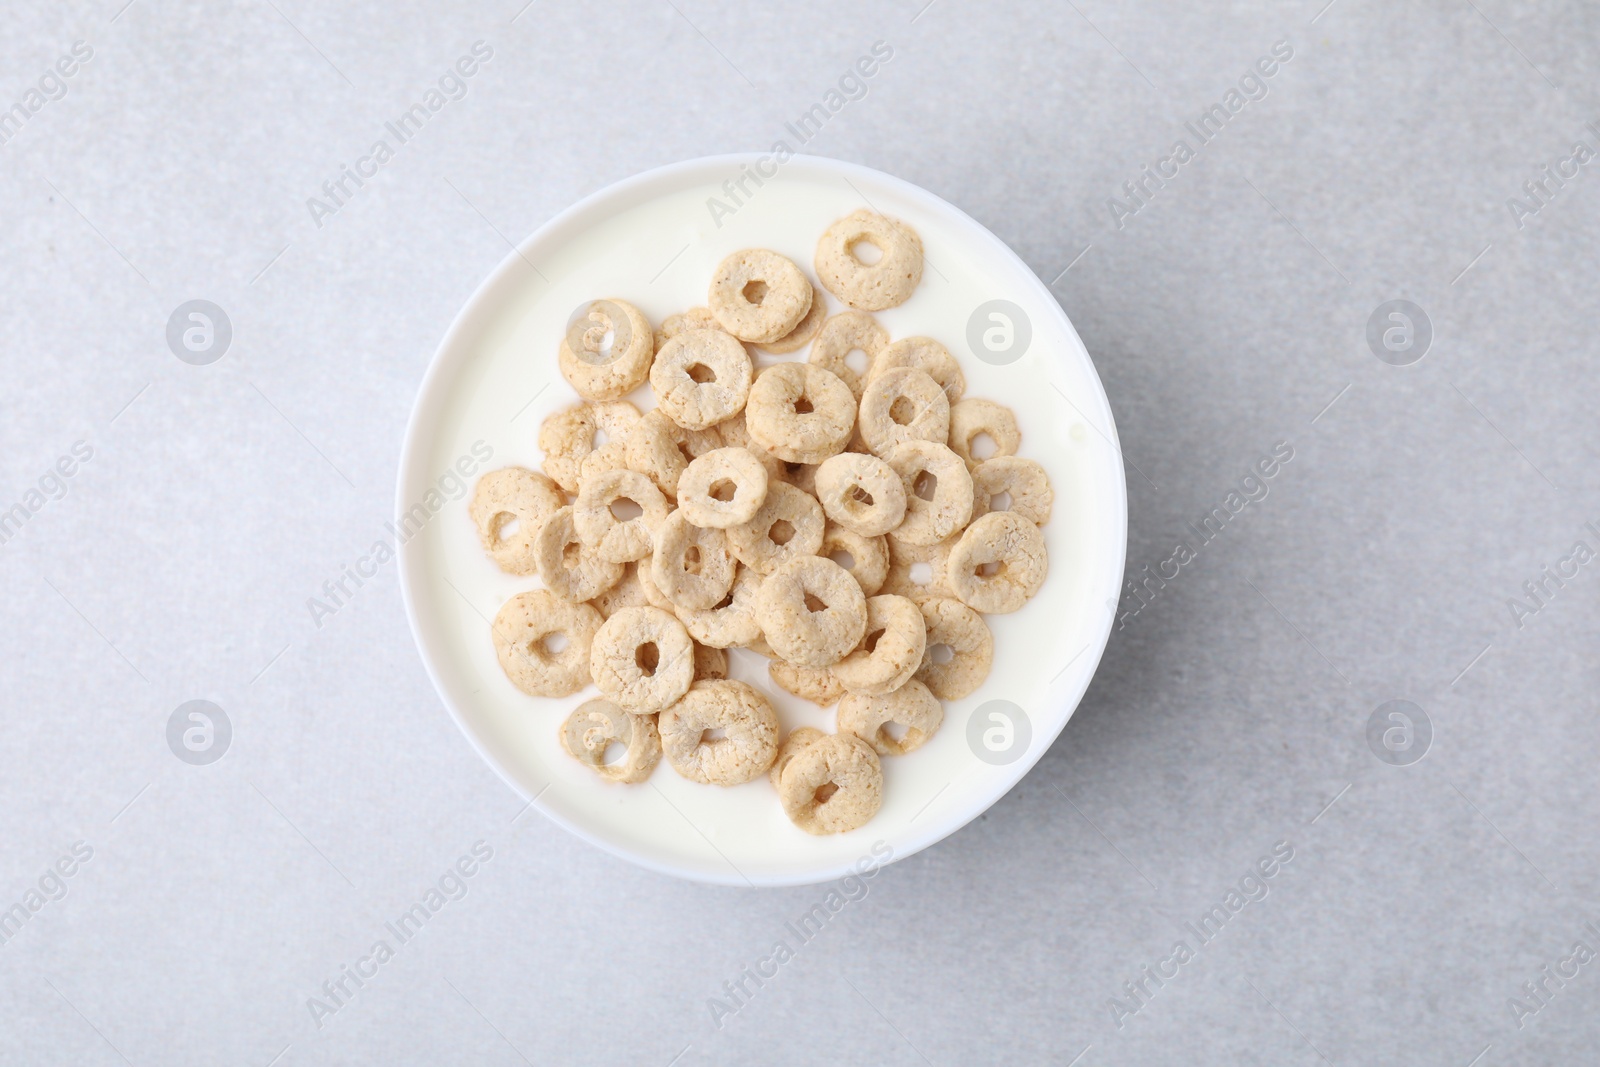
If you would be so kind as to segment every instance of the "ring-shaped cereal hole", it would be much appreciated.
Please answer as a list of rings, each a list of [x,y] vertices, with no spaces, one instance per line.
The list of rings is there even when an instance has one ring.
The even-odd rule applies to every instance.
[[[722,328],[738,340],[760,344],[779,341],[795,329],[810,309],[813,287],[798,266],[784,256],[767,249],[745,249],[726,256],[714,271],[708,293],[708,305]]]
[[[569,505],[558,510],[541,528],[535,542],[535,554],[540,579],[549,591],[562,599],[575,603],[589,600],[615,585],[622,578],[623,564],[602,559],[578,534],[574,520],[574,508]]]
[[[943,700],[959,700],[976,691],[988,677],[993,663],[994,641],[991,631],[981,615],[956,599],[948,597],[934,597],[923,600],[920,605],[926,629],[926,646],[923,662],[914,676],[935,696]]]
[[[792,558],[815,556],[823,541],[826,521],[820,503],[804,492],[782,481],[769,481],[766,496],[754,515],[745,522],[726,529],[728,549],[735,558],[758,573],[765,575]]]
[[[835,523],[829,521],[825,527],[823,542],[817,552],[819,556],[830,559],[848,571],[861,587],[865,596],[871,597],[879,592],[887,575],[889,563],[886,539],[882,536],[865,537]]]
[[[878,756],[871,745],[852,734],[834,734],[811,740],[800,747],[788,760],[779,776],[778,791],[785,813],[796,826],[815,836],[843,832],[861,827],[875,815],[882,803],[883,777]]]
[[[844,449],[856,424],[856,402],[848,386],[829,371],[805,363],[789,362],[766,368],[754,379],[745,410],[745,426],[754,443],[783,461],[815,465]]]
[[[694,680],[694,652],[689,633],[673,614],[654,607],[627,608],[606,619],[596,634],[591,645],[590,664],[592,678],[602,693],[633,714],[644,715],[658,713],[681,698]]]
[[[991,458],[1013,456],[1020,445],[1020,434],[1015,415],[1008,407],[989,400],[971,398],[961,400],[951,406],[948,446],[965,461],[970,469]]]
[[[1034,460],[1013,456],[1006,456],[983,461],[973,469],[974,497],[973,519],[992,512],[1009,511],[1039,526],[1049,521],[1053,503],[1053,493],[1044,468]]]
[[[1049,568],[1045,542],[1037,526],[1013,512],[990,512],[973,522],[962,535],[950,553],[946,569],[946,580],[958,599],[977,611],[989,614],[1003,614],[1018,610],[1039,590]]]
[[[757,619],[769,645],[782,658],[798,666],[823,667],[834,665],[859,644],[865,632],[867,620],[866,599],[854,577],[833,561],[815,556],[803,556],[789,560],[766,577],[757,599]]]
[[[894,530],[905,517],[906,493],[899,475],[882,458],[862,453],[847,452],[831,457],[818,466],[815,477],[816,496],[829,520],[863,537],[876,537]]]
[[[559,346],[558,361],[563,376],[582,397],[593,401],[610,401],[619,399],[646,380],[654,354],[654,335],[647,319],[632,304],[612,298],[593,301],[575,314]]]
[[[862,311],[847,310],[827,319],[818,333],[808,357],[808,362],[833,373],[845,383],[858,402],[877,355],[889,342],[889,333],[870,315]],[[853,358],[852,353],[860,353],[859,362]]]
[[[745,448],[725,447],[707,453],[691,462],[680,477],[678,485],[678,505],[688,521],[697,526],[724,529],[750,521],[764,502],[768,493],[769,477],[766,467]]]
[[[910,681],[924,658],[926,637],[924,619],[918,606],[912,600],[896,595],[871,596],[866,600],[867,622],[864,635],[858,647],[832,668],[836,678],[850,692],[879,696],[892,692]]]
[[[957,360],[943,344],[931,338],[916,335],[893,342],[880,351],[874,361],[868,381],[895,369],[918,369],[929,375],[943,390],[952,406],[961,400],[966,386],[964,375]]]
[[[563,697],[581,690],[589,681],[589,663],[591,643],[603,620],[591,605],[564,602],[546,590],[534,590],[515,595],[502,606],[491,625],[492,640],[500,666],[513,685],[523,692],[536,697]]]
[[[530,575],[538,572],[534,546],[539,529],[564,503],[557,485],[543,474],[520,467],[507,467],[485,473],[476,483],[469,506],[469,512],[485,551],[504,572],[517,575]]]
[[[779,720],[765,695],[745,683],[730,679],[696,681],[682,699],[660,714],[658,726],[667,760],[680,775],[703,784],[730,786],[750,781],[768,771],[778,751]]]
[[[761,576],[748,567],[740,564],[732,586],[724,597],[709,609],[676,608],[674,612],[696,642],[709,647],[722,648],[741,646],[762,636],[755,612],[756,599],[761,585]]]
[[[814,258],[814,266],[823,287],[851,308],[867,311],[879,311],[902,304],[913,294],[922,277],[923,253],[920,239],[912,228],[901,221],[863,209],[832,223],[819,239]],[[863,245],[874,247],[880,253],[871,263]]]
[[[913,679],[893,691],[876,695],[850,691],[841,701],[837,716],[837,727],[840,733],[850,733],[869,743],[880,757],[904,755],[922,746],[938,729],[944,718],[941,702],[920,682]]]
[[[632,562],[650,555],[653,549],[654,532],[668,515],[669,506],[661,492],[646,475],[624,468],[607,471],[583,480],[573,511],[574,526],[579,536],[601,559],[616,563]]]
[[[687,430],[705,430],[743,410],[754,373],[749,354],[738,340],[720,330],[700,329],[681,332],[666,343],[654,360],[649,376],[659,407],[672,421]]]
[[[929,545],[943,541],[960,532],[970,519],[973,505],[973,485],[971,475],[963,461],[946,446],[923,441],[908,441],[897,446],[888,458],[889,464],[900,478],[907,497],[906,514],[893,534],[906,543]]]
[[[674,511],[658,528],[649,575],[656,588],[678,609],[701,610],[713,607],[729,592],[735,578],[735,560],[729,549],[728,539],[722,530],[698,527],[689,523],[681,511]]]
[[[950,407],[948,397],[935,381],[925,373],[913,368],[898,368],[880,374],[867,383],[860,402],[858,428],[863,441],[873,454],[885,459],[897,445],[910,441],[924,441],[944,445],[949,435]]]
[[[804,317],[800,321],[790,332],[777,340],[765,343],[760,346],[765,352],[773,354],[785,354],[795,351],[813,341],[821,329],[827,316],[826,298],[819,286],[812,285],[812,302]]]
[[[958,539],[954,537],[932,545],[912,545],[892,533],[886,536],[889,558],[889,568],[879,592],[898,595],[920,602],[930,597],[950,597],[954,595],[946,581],[946,565],[949,553]]]
[[[655,722],[651,717],[631,715],[610,699],[596,698],[585,702],[572,711],[562,723],[560,737],[563,749],[606,781],[630,785],[645,780],[660,760],[662,750]],[[608,762],[607,756],[614,746],[622,750],[620,756]]]

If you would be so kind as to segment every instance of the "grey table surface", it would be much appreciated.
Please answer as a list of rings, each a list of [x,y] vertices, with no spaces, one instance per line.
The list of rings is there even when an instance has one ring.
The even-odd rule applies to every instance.
[[[790,10],[679,0],[591,8],[550,0],[482,4],[72,1],[5,5],[0,153],[3,388],[0,805],[0,1063],[23,1064],[633,1063],[1527,1064],[1595,1062],[1600,1034],[1597,663],[1600,635],[1600,480],[1594,412],[1600,13],[1577,0],[1299,0],[1293,3],[823,3]],[[804,149],[888,170],[951,200],[1009,242],[1061,300],[1106,381],[1129,467],[1131,590],[1093,686],[1048,756],[984,817],[862,884],[814,938],[786,933],[828,891],[709,889],[633,869],[527,811],[450,722],[413,649],[392,564],[319,628],[304,603],[373,541],[390,515],[401,435],[422,373],[454,313],[509,246],[576,199],[647,167],[710,153],[766,149],[880,40],[894,56]],[[448,106],[329,218],[306,203],[479,42],[491,53]],[[232,724],[224,759],[199,767],[175,758],[166,731],[177,707],[211,700]],[[233,335],[215,363],[181,362],[167,342],[168,317],[194,298],[223,308]],[[442,880],[453,899],[360,985],[345,977],[398,915]],[[795,955],[758,985],[745,975],[787,937]],[[1250,477],[1274,448],[1293,455],[1269,481]],[[1217,508],[1228,520],[1209,541],[1194,528]]]

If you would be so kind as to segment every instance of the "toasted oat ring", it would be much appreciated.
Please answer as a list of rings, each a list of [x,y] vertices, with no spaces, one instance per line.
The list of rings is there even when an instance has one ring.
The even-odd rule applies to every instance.
[[[973,519],[994,511],[1010,511],[1038,525],[1048,522],[1052,510],[1053,494],[1044,468],[1034,460],[1013,456],[1004,456],[983,461],[973,469],[974,497]],[[994,499],[1004,493],[1010,498],[1006,507],[994,507]]]
[[[647,604],[676,614],[677,605],[658,588],[652,576],[653,557],[637,561],[635,576]],[[624,606],[640,606],[632,604]]]
[[[855,426],[856,404],[848,387],[833,373],[804,363],[789,362],[770,366],[755,378],[745,410],[746,427],[752,439],[761,447],[784,461],[815,464],[844,449]]]
[[[624,468],[607,471],[583,480],[577,500],[573,506],[573,520],[576,531],[601,559],[617,563],[631,562],[648,556],[652,553],[654,531],[667,517],[669,507],[659,489],[643,474]],[[638,506],[640,513],[627,519],[618,518],[615,508],[629,501]]]
[[[944,700],[959,700],[977,690],[986,679],[992,666],[994,646],[993,636],[981,615],[956,599],[945,597],[931,597],[920,604],[926,628],[926,648],[923,661],[914,676],[935,696]]]
[[[676,497],[679,478],[689,462],[699,456],[722,446],[722,436],[716,428],[694,431],[685,430],[660,410],[653,409],[640,418],[624,440],[626,465],[647,475],[669,499]]]
[[[786,561],[794,558],[814,556],[821,546],[825,532],[825,519],[821,506],[805,492],[781,481],[769,481],[766,495],[761,506],[749,520],[726,529],[728,546],[734,557],[760,574],[767,574]]]
[[[681,511],[674,511],[657,529],[655,549],[651,562],[650,577],[656,588],[672,602],[675,608],[702,610],[717,604],[730,590],[735,576],[735,564],[723,531],[692,526]]]
[[[555,483],[543,474],[518,467],[508,467],[485,473],[475,486],[469,509],[483,548],[504,572],[519,575],[533,575],[538,570],[533,550],[539,529],[564,503]],[[516,522],[516,529],[508,534],[505,527]]]
[[[943,720],[942,705],[922,683],[912,679],[892,692],[878,695],[850,692],[842,699],[837,715],[837,727],[840,733],[853,734],[870,744],[879,756],[904,755],[920,747],[936,732]],[[890,722],[905,727],[905,734],[898,740],[885,729]]]
[[[863,826],[878,811],[882,801],[883,777],[879,759],[872,746],[853,734],[825,735],[801,746],[788,760],[779,778],[778,793],[786,815],[800,828],[815,835],[843,832]]]
[[[686,330],[697,329],[724,329],[709,309],[702,306],[697,306],[683,313],[671,315],[664,319],[654,335],[655,349],[657,354],[669,339]]]
[[[931,597],[952,597],[953,593],[946,581],[946,568],[949,552],[954,546],[956,537],[931,545],[911,545],[892,533],[886,537],[889,559],[888,571],[879,592],[903,596],[919,602]]]
[[[886,540],[882,537],[864,537],[829,521],[825,527],[823,542],[816,555],[831,559],[847,570],[862,588],[864,595],[871,597],[879,592],[887,575],[888,567],[888,553]]]
[[[815,480],[817,497],[830,521],[863,537],[875,537],[889,532],[899,526],[905,515],[906,493],[902,481],[889,464],[877,456],[848,452],[828,458],[817,468]]]
[[[694,649],[694,677],[696,681],[725,679],[728,674],[729,661],[725,649],[703,645],[696,642]]]
[[[730,786],[750,781],[768,770],[777,752],[778,718],[768,699],[753,687],[736,680],[697,680],[683,698],[660,714],[659,727],[665,755],[676,771],[685,777],[701,783]],[[717,739],[705,738],[706,733],[719,729],[726,735]]]
[[[879,375],[867,383],[860,402],[859,429],[862,440],[875,455],[885,459],[896,446],[907,441],[918,440],[944,445],[949,433],[950,408],[947,396],[934,380],[922,371],[911,368],[898,368]]]
[[[604,299],[591,302],[570,325],[560,344],[558,359],[562,374],[579,394],[589,400],[606,401],[618,399],[644,382],[649,373],[654,347],[653,333],[647,319],[632,305],[618,299]],[[608,332],[613,339],[609,350],[603,350],[603,339]]]
[[[925,650],[925,625],[920,609],[909,599],[894,595],[880,595],[866,599],[867,622],[861,644],[832,668],[835,677],[848,691],[878,696],[892,692],[908,682],[922,663]]]
[[[1047,574],[1048,560],[1045,542],[1037,526],[1013,512],[1003,511],[985,515],[971,524],[951,551],[947,564],[946,580],[959,599],[975,610],[989,614],[1002,614],[1018,610],[1037,592]]]
[[[680,476],[678,486],[678,505],[688,521],[697,526],[725,529],[751,520],[767,496],[769,476],[761,461],[744,448],[724,447],[707,453],[691,462]]]
[[[818,667],[834,665],[860,643],[867,624],[866,599],[855,579],[835,562],[820,557],[804,556],[789,560],[771,573],[762,584],[756,603],[756,616],[769,645],[784,659],[799,666]]]
[[[812,727],[800,727],[795,729],[784,739],[768,772],[769,779],[774,788],[780,788],[782,775],[789,763],[797,754],[816,741],[829,736],[822,731]],[[838,701],[836,696],[830,703]]]
[[[825,708],[836,704],[844,693],[844,688],[832,674],[831,668],[816,668],[800,667],[779,659],[772,659],[768,665],[768,674],[771,681],[789,693]]]
[[[491,627],[493,642],[499,663],[509,680],[520,690],[532,696],[555,697],[568,696],[588,685],[590,647],[601,624],[600,614],[589,605],[564,602],[545,590],[535,590],[515,595],[500,608]],[[559,635],[566,643],[554,650],[546,639]]]
[[[754,373],[749,355],[739,341],[721,330],[699,329],[681,332],[669,340],[655,358],[648,375],[660,409],[678,425],[688,430],[703,430],[743,410]]]
[[[869,380],[895,369],[918,369],[929,375],[945,392],[952,405],[961,399],[965,389],[965,379],[958,362],[943,344],[931,338],[916,336],[893,342],[880,351],[873,364]]]
[[[868,311],[879,311],[902,304],[912,295],[922,276],[923,254],[921,242],[916,232],[903,222],[863,209],[832,223],[818,241],[813,264],[824,288],[851,307]],[[868,265],[854,253],[855,245],[863,242],[876,246],[882,254],[876,262]]]
[[[792,332],[806,315],[811,305],[813,288],[798,266],[784,256],[766,249],[747,249],[725,256],[714,272],[708,294],[708,305],[718,321],[727,332],[740,340],[761,344],[778,341]]]
[[[565,600],[576,603],[589,600],[615,585],[621,579],[623,568],[621,563],[604,560],[578,534],[574,522],[573,507],[569,505],[558,510],[540,530],[535,543],[535,554],[540,578],[548,590]]]
[[[596,435],[603,432],[611,442],[622,441],[640,420],[638,409],[626,401],[582,403],[553,414],[542,422],[538,437],[538,446],[545,454],[543,466],[547,474],[567,493],[576,494],[579,490],[582,462],[597,448]]]
[[[724,648],[742,645],[763,636],[755,614],[756,599],[761,583],[761,576],[748,567],[740,564],[730,591],[714,607],[697,610],[677,607],[674,612],[696,642],[710,647]]]
[[[843,381],[859,402],[866,380],[870,377],[874,360],[879,352],[889,341],[889,332],[867,313],[848,309],[827,319],[819,331],[810,351],[808,362],[833,373]],[[848,357],[855,350],[863,351],[868,365],[861,373],[849,366]]]
[[[604,620],[623,608],[647,605],[651,603],[639,578],[639,568],[648,568],[648,558],[642,561],[624,564],[623,574],[613,586],[594,597],[590,602],[600,613]]]
[[[613,701],[597,697],[581,704],[564,720],[560,732],[561,743],[568,753],[606,780],[630,785],[645,780],[660,760],[662,749],[655,721],[649,717],[629,714]],[[612,763],[604,762],[605,752],[612,743],[622,744],[626,751],[622,758]]]
[[[951,405],[948,446],[965,461],[970,469],[989,458],[1013,456],[1020,443],[1020,434],[1015,415],[1008,407],[986,399],[968,398]],[[980,459],[973,454],[973,444],[980,435],[987,435],[997,448],[993,456]]]
[[[674,703],[688,690],[694,675],[693,643],[683,625],[669,612],[649,606],[623,609],[604,622],[596,634],[591,647],[590,667],[593,680],[602,692],[631,713],[641,715],[655,714]]]
[[[921,441],[908,441],[897,446],[888,458],[889,464],[901,478],[907,499],[906,516],[894,532],[900,540],[913,544],[935,544],[961,531],[970,519],[973,503],[973,488],[971,475],[959,456],[944,445]]]
[[[797,350],[813,340],[817,335],[827,317],[826,300],[820,287],[813,285],[811,303],[805,315],[789,333],[774,341],[764,343],[760,346],[764,351],[774,354],[784,354]]]

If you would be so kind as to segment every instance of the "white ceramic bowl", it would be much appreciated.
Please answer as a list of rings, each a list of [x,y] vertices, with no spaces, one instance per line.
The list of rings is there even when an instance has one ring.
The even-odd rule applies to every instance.
[[[730,155],[672,164],[622,181],[572,206],[528,238],[478,287],[449,329],[425,376],[407,431],[398,484],[401,580],[408,616],[426,667],[447,707],[480,754],[545,815],[586,840],[652,870],[715,884],[769,886],[813,883],[911,854],[951,834],[987,809],[1030,769],[1063,728],[1086,688],[1108,638],[1122,579],[1127,524],[1124,473],[1108,399],[1082,343],[1049,290],[1009,248],[966,214],[921,188],[868,168],[821,158]],[[544,417],[579,400],[557,369],[556,347],[576,309],[591,299],[615,296],[636,304],[653,322],[705,302],[711,270],[728,253],[744,247],[772,247],[810,271],[816,240],[831,221],[865,205],[911,223],[927,253],[923,281],[910,301],[877,315],[893,336],[932,335],[957,355],[967,378],[967,396],[993,398],[1014,408],[1023,435],[1020,453],[1045,465],[1055,493],[1054,514],[1044,530],[1050,554],[1049,575],[1038,595],[1016,614],[986,617],[996,639],[993,671],[976,694],[945,704],[945,725],[910,756],[884,758],[884,806],[865,827],[846,834],[813,838],[788,822],[766,777],[733,789],[692,784],[662,761],[646,784],[605,784],[561,750],[556,727],[584,696],[547,701],[523,695],[502,675],[492,647],[489,621],[507,598],[539,583],[501,573],[479,548],[464,494],[480,472],[506,465],[540,466],[537,431]],[[759,656],[734,649],[732,673],[769,693],[787,731],[803,724],[833,730],[833,715],[772,686]],[[988,301],[1010,302],[991,319]],[[647,386],[631,399],[649,407]]]

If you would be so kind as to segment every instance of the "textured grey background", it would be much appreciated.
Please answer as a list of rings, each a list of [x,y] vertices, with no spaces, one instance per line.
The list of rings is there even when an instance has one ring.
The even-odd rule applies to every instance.
[[[5,5],[0,98],[17,101],[80,38],[94,57],[0,149],[1,508],[12,507],[80,440],[94,456],[1,547],[0,907],[10,907],[80,840],[94,853],[0,950],[0,1062],[19,1064],[641,1063],[1522,1064],[1593,1061],[1600,1036],[1600,961],[1535,1000],[1519,988],[1568,955],[1600,912],[1596,698],[1600,566],[1585,566],[1519,627],[1507,603],[1600,521],[1593,374],[1599,163],[1589,165],[1520,230],[1505,202],[1600,122],[1600,16],[1576,0],[1299,0],[1293,3],[826,3],[779,8],[673,0],[594,8],[548,0],[460,5],[75,1]],[[719,1028],[707,1006],[826,892],[708,889],[636,871],[543,822],[478,759],[440,706],[412,649],[392,564],[318,630],[304,604],[382,533],[413,390],[451,315],[515,241],[580,196],[650,166],[713,152],[765,149],[878,39],[895,57],[807,148],[920,182],[992,227],[1054,288],[1105,378],[1130,464],[1130,574],[1152,566],[1280,440],[1295,459],[1116,635],[1083,706],[1044,761],[987,815],[943,843],[885,871]],[[494,58],[337,216],[315,227],[304,203],[480,38]],[[1226,129],[1119,231],[1106,202],[1282,39],[1295,55]],[[306,1004],[480,838],[494,858],[320,1030]],[[1281,840],[1294,859],[1119,1030],[1108,1002],[1177,941]],[[197,697],[225,707],[235,738],[221,762],[197,768],[173,758],[163,734],[173,708]],[[1380,764],[1364,738],[1373,708],[1400,697],[1423,707],[1435,733],[1426,759],[1405,768]],[[1388,366],[1364,342],[1372,309],[1399,297],[1423,306],[1437,336],[1420,363]],[[190,367],[164,344],[168,314],[193,297],[225,307],[235,338],[220,362]]]

